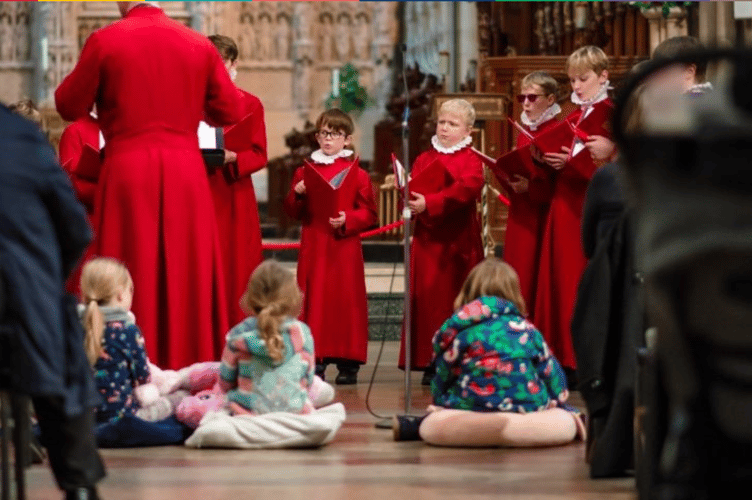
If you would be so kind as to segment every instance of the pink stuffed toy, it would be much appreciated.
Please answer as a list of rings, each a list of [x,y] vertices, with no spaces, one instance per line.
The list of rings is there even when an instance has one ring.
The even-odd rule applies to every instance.
[[[220,410],[225,406],[227,401],[219,386],[215,384],[214,388],[201,391],[191,396],[185,397],[178,406],[175,413],[176,418],[185,425],[194,429],[198,427],[201,420],[206,413]]]

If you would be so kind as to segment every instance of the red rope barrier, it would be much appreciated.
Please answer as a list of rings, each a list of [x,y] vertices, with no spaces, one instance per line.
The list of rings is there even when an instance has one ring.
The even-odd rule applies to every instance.
[[[360,236],[361,239],[368,238],[381,234],[401,226],[404,224],[405,221],[399,220],[384,226],[380,227],[376,229],[361,233]],[[271,250],[275,251],[280,250],[295,249],[300,248],[300,242],[295,242],[291,243],[265,243],[261,245],[264,250]]]
[[[508,207],[511,205],[511,201],[502,194],[500,192],[498,195],[498,199],[501,200],[499,201]]]

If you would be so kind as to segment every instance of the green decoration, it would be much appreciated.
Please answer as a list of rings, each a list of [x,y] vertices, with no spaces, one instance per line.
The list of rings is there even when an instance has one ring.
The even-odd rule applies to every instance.
[[[689,1],[681,2],[639,2],[635,1],[633,2],[629,2],[629,5],[633,7],[638,8],[643,12],[650,9],[660,6],[664,18],[667,18],[672,7],[689,7],[694,3]]]
[[[359,114],[365,109],[375,103],[374,99],[368,95],[367,90],[359,83],[359,71],[353,64],[347,63],[340,69],[339,86],[339,96],[335,97],[331,92],[325,103],[326,110],[336,107],[347,113]]]

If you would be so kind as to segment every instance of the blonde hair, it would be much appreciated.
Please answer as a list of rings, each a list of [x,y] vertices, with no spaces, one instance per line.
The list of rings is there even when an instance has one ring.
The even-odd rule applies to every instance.
[[[518,276],[515,270],[508,264],[502,260],[494,257],[489,257],[474,267],[470,272],[461,289],[454,303],[454,308],[458,309],[464,305],[483,296],[493,296],[502,298],[514,304],[523,316],[527,315],[526,305],[522,295]]]
[[[548,73],[544,71],[536,71],[531,73],[530,73],[523,78],[521,82],[521,89],[534,85],[538,85],[543,91],[546,97],[552,95],[557,96],[558,92],[558,82]]]
[[[609,68],[609,64],[608,57],[603,50],[596,46],[588,45],[580,48],[574,51],[568,58],[566,62],[565,72],[569,73],[570,70],[581,71],[593,70],[598,75]]]
[[[298,317],[301,307],[301,294],[296,282],[294,274],[283,267],[275,260],[267,260],[260,264],[253,272],[248,283],[247,288],[240,301],[241,307],[247,312],[253,312],[257,318],[257,323],[261,338],[265,341],[269,355],[274,361],[279,361],[283,358],[284,344],[280,331],[280,325],[285,316]]]
[[[125,265],[116,259],[108,258],[95,258],[86,263],[83,267],[80,282],[81,295],[86,308],[84,319],[84,327],[86,334],[84,344],[86,353],[92,367],[103,353],[104,318],[100,308],[108,303],[120,293],[132,286],[133,282],[131,275]]]
[[[43,123],[42,115],[38,110],[34,103],[31,99],[23,99],[9,105],[8,109],[19,115],[24,117],[35,123],[41,127]]]
[[[470,128],[474,125],[476,118],[476,111],[471,103],[463,99],[451,99],[442,103],[438,112],[438,114],[447,113],[455,113],[464,117],[466,123]]]

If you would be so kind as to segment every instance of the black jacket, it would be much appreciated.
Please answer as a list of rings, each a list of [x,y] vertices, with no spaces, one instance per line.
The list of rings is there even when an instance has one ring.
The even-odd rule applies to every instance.
[[[587,405],[589,416],[588,456],[592,477],[609,477],[625,475],[633,466],[633,437],[634,391],[637,362],[637,349],[644,344],[644,309],[641,278],[634,265],[634,232],[632,210],[627,206],[619,180],[619,165],[610,164],[596,172],[589,187],[583,211],[582,234],[584,250],[590,260],[581,279],[572,322],[572,335],[578,368],[579,388]]]
[[[64,398],[66,413],[73,417],[91,403],[95,394],[90,368],[83,349],[83,333],[75,311],[75,298],[64,295],[64,282],[92,238],[83,206],[78,202],[68,178],[57,162],[55,152],[37,126],[0,106],[0,272],[5,302],[0,325],[7,346],[0,354],[5,369],[10,373],[10,384],[12,388],[31,395],[59,396]]]

